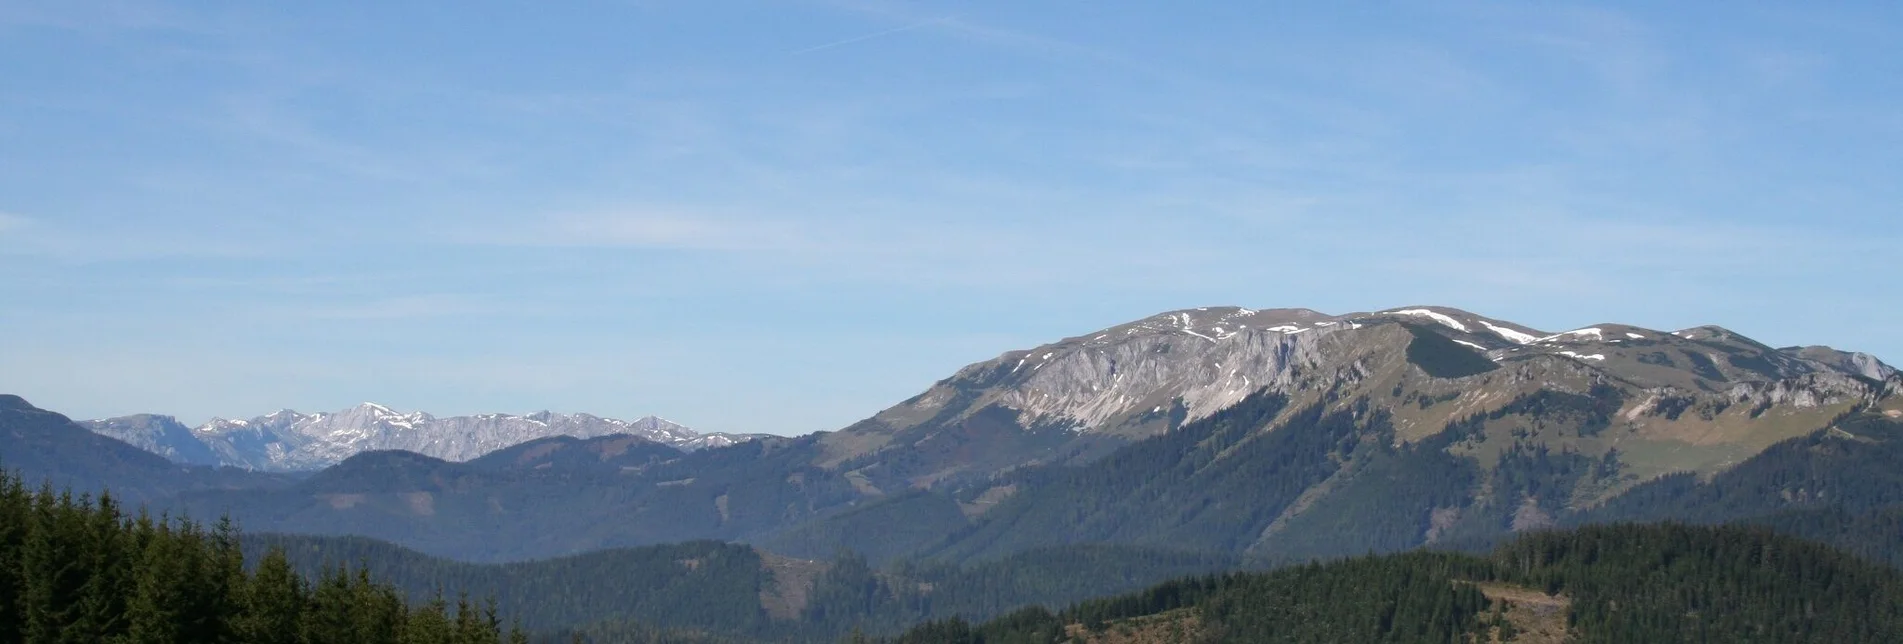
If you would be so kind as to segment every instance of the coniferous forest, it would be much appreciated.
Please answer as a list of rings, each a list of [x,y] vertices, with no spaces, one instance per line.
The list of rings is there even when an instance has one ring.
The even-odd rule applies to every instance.
[[[201,643],[234,642],[269,644],[470,644],[528,640],[523,632],[505,628],[493,605],[462,597],[410,603],[396,588],[373,580],[365,569],[336,568],[311,579],[295,572],[281,552],[272,551],[247,568],[238,534],[228,521],[208,526],[190,520],[128,512],[109,494],[75,496],[44,485],[34,492],[12,474],[0,473],[0,642],[57,643]]]
[[[1138,593],[1081,603],[1058,613],[1034,608],[976,625],[955,619],[924,624],[893,640],[899,644],[988,644],[1083,641],[1116,635],[1127,641],[1182,642],[1367,642],[1422,643],[1512,641],[1528,630],[1521,615],[1547,609],[1555,633],[1570,642],[1903,642],[1903,573],[1822,546],[1757,528],[1627,524],[1530,534],[1485,556],[1419,552],[1298,565],[1265,573],[1220,575],[1169,582]]]

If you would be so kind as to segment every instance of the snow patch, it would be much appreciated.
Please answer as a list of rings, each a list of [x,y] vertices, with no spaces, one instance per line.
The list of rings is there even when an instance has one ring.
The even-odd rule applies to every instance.
[[[1407,309],[1403,310],[1390,311],[1391,314],[1425,317],[1462,332],[1469,332],[1468,328],[1463,324],[1450,316],[1426,309]]]
[[[1605,356],[1601,354],[1584,355],[1570,351],[1560,351],[1559,354],[1581,360],[1588,360],[1601,361],[1605,360]]]
[[[1492,324],[1492,323],[1483,320],[1479,322],[1495,334],[1509,341],[1519,344],[1527,344],[1535,342],[1539,340],[1536,336],[1505,327]]]
[[[1590,336],[1596,339],[1603,339],[1603,333],[1601,329],[1593,327],[1568,331],[1538,339],[1537,342],[1545,342],[1557,340],[1561,338],[1572,336],[1583,337]]]

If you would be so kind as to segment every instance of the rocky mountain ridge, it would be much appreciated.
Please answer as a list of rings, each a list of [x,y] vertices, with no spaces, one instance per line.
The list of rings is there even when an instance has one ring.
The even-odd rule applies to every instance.
[[[1418,440],[1469,414],[1489,412],[1542,389],[1584,395],[1599,385],[1621,391],[1620,417],[1682,440],[1699,431],[1707,442],[1759,441],[1773,435],[1788,439],[1799,426],[1903,392],[1903,375],[1871,356],[1821,347],[1775,349],[1716,326],[1668,332],[1621,324],[1602,324],[1554,333],[1447,307],[1418,306],[1336,316],[1305,309],[1200,308],[1168,312],[967,366],[919,395],[826,438],[829,466],[876,461],[879,452],[939,443],[958,456],[916,463],[902,474],[888,467],[864,476],[885,479],[879,487],[931,485],[951,477],[1000,472],[1025,462],[1012,451],[1039,452],[1034,460],[1046,462],[1082,458],[1207,417],[1263,391],[1288,395],[1300,405],[1330,397],[1335,405],[1361,396],[1382,404],[1405,399],[1394,415],[1403,440]],[[1773,417],[1822,415],[1765,433],[1746,428],[1768,413]],[[1733,425],[1724,432],[1678,422],[1689,409],[1707,424]],[[951,447],[949,441],[981,433],[985,442]],[[1731,457],[1713,456],[1714,461],[1677,464],[1711,468]],[[1003,452],[988,448],[1006,436]]]
[[[201,426],[189,429],[172,417],[149,414],[80,422],[89,430],[124,441],[182,463],[230,466],[263,471],[304,471],[326,468],[365,451],[404,450],[450,461],[467,461],[517,444],[557,436],[588,438],[613,435],[630,435],[685,451],[732,445],[755,436],[699,432],[654,416],[628,421],[585,414],[563,414],[546,411],[526,415],[488,414],[439,418],[423,412],[400,412],[374,402],[335,412],[306,414],[287,409],[248,419],[215,418]]]

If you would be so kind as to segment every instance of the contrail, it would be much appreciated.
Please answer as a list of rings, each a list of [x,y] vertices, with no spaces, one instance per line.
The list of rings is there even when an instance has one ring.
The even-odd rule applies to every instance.
[[[894,28],[851,38],[792,51],[787,55],[801,55],[861,42],[921,28],[942,22],[942,19],[934,19],[915,24]]]

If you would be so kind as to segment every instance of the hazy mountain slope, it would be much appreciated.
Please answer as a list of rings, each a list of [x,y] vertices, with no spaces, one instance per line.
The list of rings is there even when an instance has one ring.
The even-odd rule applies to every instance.
[[[668,445],[631,435],[611,435],[586,439],[569,436],[557,436],[529,441],[492,452],[468,462],[470,466],[480,469],[503,471],[557,470],[568,472],[591,472],[599,474],[612,474],[640,468],[681,457],[686,453]]]
[[[182,465],[121,441],[89,431],[60,414],[35,407],[16,395],[0,395],[0,466],[17,474],[30,483],[49,482],[57,488],[71,488],[78,492],[94,493],[106,489],[123,501],[147,502],[187,490],[246,487],[270,488],[289,484],[287,477]]]
[[[472,561],[502,561],[566,555],[595,549],[704,539],[743,540],[777,531],[861,499],[844,476],[810,465],[817,452],[813,439],[764,438],[732,446],[682,454],[666,446],[642,444],[624,435],[581,440],[546,439],[463,464],[400,451],[364,452],[285,489],[188,494],[175,501],[200,516],[229,512],[251,531],[367,536],[390,541],[436,555]]]
[[[583,414],[558,414],[544,411],[524,416],[493,414],[439,418],[422,412],[404,413],[371,402],[333,413],[304,414],[288,409],[246,420],[215,419],[187,432],[172,417],[142,415],[84,422],[88,427],[182,462],[229,465],[249,469],[273,471],[316,470],[336,464],[353,455],[367,451],[404,450],[452,461],[466,461],[505,447],[555,435],[581,438],[625,434],[689,451],[750,440],[758,435],[703,434],[657,417],[626,421]]]
[[[856,627],[876,633],[896,632],[921,620],[961,615],[982,619],[1028,604],[1059,605],[1104,594],[1130,590],[1176,577],[1219,570],[1233,564],[1225,559],[1166,551],[1103,547],[1056,548],[977,567],[914,566],[880,573],[856,559],[795,560],[763,554],[745,546],[706,541],[598,551],[574,556],[509,564],[472,564],[437,558],[385,542],[359,537],[256,534],[244,538],[246,554],[255,559],[273,547],[283,550],[294,567],[311,575],[342,564],[366,566],[374,578],[392,583],[420,602],[442,591],[496,598],[500,614],[540,633],[589,626],[601,633],[658,629],[699,632],[772,641],[836,642]],[[633,629],[613,627],[616,622],[641,625]]]

